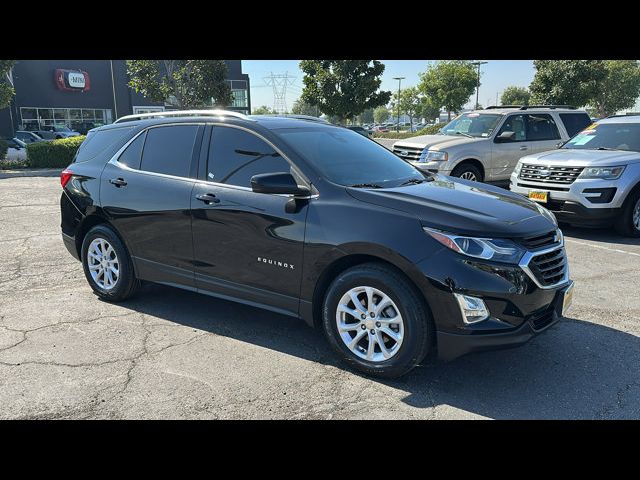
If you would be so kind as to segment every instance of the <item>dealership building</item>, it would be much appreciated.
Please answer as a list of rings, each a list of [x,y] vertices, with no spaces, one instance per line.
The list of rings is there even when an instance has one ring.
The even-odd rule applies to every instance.
[[[38,130],[57,125],[65,125],[82,133],[91,128],[107,124],[124,115],[170,110],[176,108],[171,98],[159,103],[149,100],[129,88],[126,61],[122,60],[18,60],[12,70],[11,77],[15,91],[10,107],[0,110],[0,137],[11,137],[16,130]],[[250,87],[248,75],[242,73],[241,60],[225,60],[228,70],[227,78],[233,94],[233,103],[227,108],[246,114],[250,113]]]

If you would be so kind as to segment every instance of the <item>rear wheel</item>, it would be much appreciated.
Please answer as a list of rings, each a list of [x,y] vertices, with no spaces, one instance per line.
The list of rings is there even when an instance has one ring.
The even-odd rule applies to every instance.
[[[465,164],[458,165],[453,171],[451,175],[457,177],[467,180],[479,182],[483,182],[483,177],[482,173],[479,168],[472,164],[468,163],[463,163]]]
[[[140,282],[135,278],[131,257],[123,243],[114,231],[108,225],[97,225],[88,232],[83,241],[81,252],[84,272],[88,282],[96,295],[106,300],[116,302],[124,300],[133,296],[139,287]]]
[[[330,344],[336,353],[352,368],[373,376],[385,378],[393,378],[405,374],[421,362],[429,352],[434,338],[433,323],[426,307],[411,283],[400,273],[384,265],[369,263],[351,268],[339,275],[330,286],[325,297],[323,307],[323,328]]]
[[[640,187],[629,195],[625,202],[621,213],[617,219],[616,218],[615,228],[618,233],[625,236],[634,237],[640,237]]]

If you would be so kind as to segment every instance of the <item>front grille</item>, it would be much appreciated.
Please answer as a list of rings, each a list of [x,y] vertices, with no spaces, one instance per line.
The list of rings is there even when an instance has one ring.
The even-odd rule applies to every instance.
[[[406,160],[415,162],[419,161],[419,159],[425,147],[393,146],[393,153],[397,155]]]
[[[553,251],[533,256],[529,262],[528,266],[532,273],[540,284],[546,287],[555,285],[561,282],[565,277],[567,266],[567,261],[564,247],[559,247]]]
[[[544,183],[572,184],[582,171],[584,167],[551,166],[527,164],[523,164],[520,171],[518,178],[524,180],[534,181]]]
[[[559,242],[559,235],[557,230],[553,230],[544,234],[535,236],[527,237],[519,240],[519,243],[523,245],[527,250],[532,250],[539,249],[543,247],[547,247],[555,244]]]

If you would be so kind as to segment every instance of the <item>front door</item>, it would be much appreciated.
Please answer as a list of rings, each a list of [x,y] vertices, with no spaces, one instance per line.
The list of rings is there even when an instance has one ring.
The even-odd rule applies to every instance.
[[[530,144],[527,137],[526,126],[526,115],[520,114],[509,115],[498,131],[494,140],[492,147],[492,180],[501,180],[509,178],[517,163],[521,157],[531,153]],[[510,131],[515,133],[515,137],[512,141],[500,143],[494,142],[496,138],[505,131]]]
[[[288,196],[254,193],[250,187],[251,176],[258,174],[291,171],[291,166],[267,141],[244,129],[227,126],[213,126],[206,165],[201,181],[196,184],[191,199],[196,284],[198,288],[221,296],[241,298],[249,303],[259,304],[284,313],[296,315],[298,311],[306,214],[307,210],[306,201],[298,201],[297,209],[287,211],[286,204],[292,199]]]

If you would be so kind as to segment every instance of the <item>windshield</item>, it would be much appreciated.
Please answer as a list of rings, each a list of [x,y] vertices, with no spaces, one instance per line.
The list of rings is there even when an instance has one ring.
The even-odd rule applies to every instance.
[[[328,127],[309,127],[274,130],[278,135],[293,149],[310,163],[326,178],[332,182],[345,186],[380,187],[394,187],[411,180],[425,180],[425,176],[418,170],[379,144],[351,130],[326,126]]]
[[[487,137],[492,133],[496,126],[502,115],[498,114],[490,114],[468,113],[459,116],[443,127],[440,133],[446,135],[459,135],[475,137]]]
[[[640,151],[640,123],[636,124],[628,123],[605,123],[603,124],[593,124],[570,139],[562,148],[567,149],[606,149],[633,151]]]

